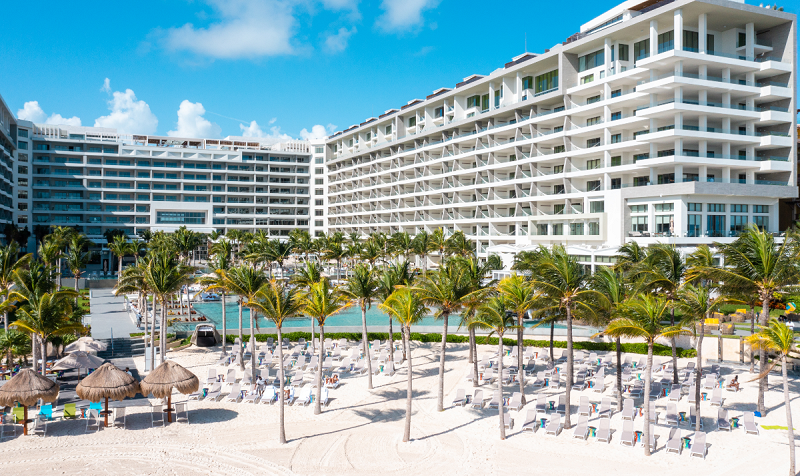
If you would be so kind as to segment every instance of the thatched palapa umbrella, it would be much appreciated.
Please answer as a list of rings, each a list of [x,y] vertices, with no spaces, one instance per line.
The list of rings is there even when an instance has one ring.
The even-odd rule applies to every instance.
[[[99,368],[105,361],[105,360],[94,355],[81,351],[74,351],[67,356],[57,361],[52,368],[54,370],[64,370],[86,368]]]
[[[15,376],[3,385],[0,389],[0,405],[5,406],[12,406],[18,401],[24,408],[23,434],[27,436],[28,406],[35,405],[40,398],[45,402],[52,402],[56,400],[58,396],[60,388],[58,384],[30,369],[23,369]]]
[[[167,409],[166,408],[168,422],[171,422],[171,396],[173,388],[177,389],[181,394],[190,394],[198,390],[199,386],[199,381],[196,375],[173,361],[169,360],[165,361],[143,378],[140,384],[142,394],[147,395],[151,393],[157,398],[168,398]]]
[[[76,341],[71,343],[65,347],[64,352],[67,353],[71,353],[76,351],[93,352],[107,350],[107,344],[96,340],[90,337],[81,337]]]
[[[127,397],[134,397],[140,390],[140,385],[132,376],[125,371],[121,370],[111,363],[105,363],[94,372],[82,380],[76,387],[76,392],[79,397],[94,402],[98,402],[105,398],[105,427],[108,427],[108,416],[109,412],[108,403],[109,398],[120,401]]]

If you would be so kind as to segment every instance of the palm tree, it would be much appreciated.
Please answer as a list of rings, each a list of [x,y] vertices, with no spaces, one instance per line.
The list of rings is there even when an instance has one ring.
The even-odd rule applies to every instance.
[[[78,283],[83,270],[89,262],[91,258],[91,251],[84,251],[88,241],[83,235],[77,234],[71,235],[70,244],[66,256],[66,263],[74,278],[74,289],[77,294],[80,285]]]
[[[462,312],[460,314],[460,325],[466,326],[468,330],[470,351],[468,360],[473,366],[473,371],[477,374],[478,367],[476,333],[476,329],[468,325],[469,320],[473,317],[477,310],[483,303],[483,299],[485,295],[492,291],[498,281],[494,280],[485,283],[486,274],[492,269],[488,266],[488,262],[480,265],[476,256],[467,257],[461,256],[456,256],[449,259],[453,265],[458,267],[463,271],[465,279],[471,284],[472,289],[480,292],[473,292],[471,299],[465,300]],[[478,381],[473,379],[473,385],[477,387]]]
[[[119,283],[114,289],[115,297],[121,294],[138,293],[139,308],[144,320],[144,343],[149,343],[150,353],[150,367],[145,370],[152,370],[152,365],[154,361],[154,353],[155,331],[156,324],[155,319],[155,301],[153,306],[152,323],[150,323],[148,316],[148,297],[151,293],[148,283],[146,279],[145,270],[149,261],[139,259],[134,265],[126,267],[121,274]]]
[[[378,288],[378,284],[371,269],[363,264],[359,264],[353,270],[352,276],[350,276],[345,287],[342,290],[345,295],[356,303],[361,308],[362,320],[362,336],[363,350],[368,366],[368,389],[373,389],[372,376],[372,367],[369,349],[366,315],[367,310],[371,307],[372,301],[378,297],[379,293]]]
[[[393,235],[391,239],[392,247],[396,253],[403,256],[406,261],[409,259],[409,255],[413,252],[414,248],[413,241],[412,237],[406,232],[398,232]]]
[[[385,302],[398,286],[407,286],[411,284],[412,280],[412,275],[408,261],[394,262],[386,269],[381,274],[377,279],[377,287],[379,299]],[[389,337],[390,359],[394,362],[394,349],[392,319],[390,315],[389,324]],[[404,357],[406,356],[404,347],[403,352]]]
[[[431,246],[430,236],[427,232],[423,230],[414,237],[412,245],[413,245],[413,252],[420,257],[422,261],[423,275],[425,275],[427,270],[427,257],[432,245]]]
[[[271,240],[269,249],[270,249],[270,259],[277,264],[281,271],[281,276],[283,276],[284,263],[290,256],[292,252],[292,245],[287,241],[282,241],[277,239],[275,240]]]
[[[145,229],[138,232],[138,236],[143,240],[145,244],[149,243],[153,236],[153,235],[152,231],[148,229]]]
[[[769,321],[767,326],[759,326],[760,331],[750,336],[745,339],[751,347],[764,352],[769,351],[779,355],[757,378],[767,378],[769,373],[779,363],[781,364],[787,423],[787,430],[789,442],[790,461],[789,474],[795,476],[795,441],[790,402],[790,394],[787,371],[788,363],[788,354],[795,347],[797,342],[793,330],[784,324],[773,318]]]
[[[475,255],[475,246],[474,242],[470,241],[461,230],[457,230],[447,239],[447,252],[453,255],[466,256]]]
[[[550,311],[563,312],[566,319],[567,333],[567,381],[565,395],[566,403],[565,428],[571,428],[570,414],[571,403],[570,398],[574,372],[573,363],[573,338],[572,334],[573,316],[575,312],[590,315],[595,314],[590,304],[596,297],[596,292],[588,287],[589,276],[585,274],[583,266],[578,262],[576,258],[569,255],[564,247],[558,244],[551,249],[540,248],[540,256],[534,276],[534,285],[541,294],[551,302]]]
[[[153,295],[160,300],[161,308],[160,337],[159,335],[160,358],[163,363],[166,356],[167,346],[167,302],[184,284],[188,284],[191,280],[192,269],[176,260],[174,254],[166,251],[155,252],[144,269],[144,278]]]
[[[440,265],[442,265],[446,256],[446,252],[448,251],[448,238],[444,229],[442,228],[437,228],[430,236],[430,240],[431,250],[437,252],[439,256],[441,261]]]
[[[313,261],[307,261],[304,267],[298,269],[296,273],[291,278],[291,283],[296,286],[302,289],[309,288],[314,284],[328,278],[322,276],[322,272],[318,263]],[[315,350],[315,341],[314,337],[315,329],[315,324],[314,319],[310,319],[311,329],[311,336],[312,354]]]
[[[303,298],[303,313],[316,320],[319,326],[320,334],[319,361],[317,373],[317,380],[316,401],[314,413],[320,414],[321,410],[322,364],[324,360],[324,327],[326,319],[348,307],[350,304],[347,299],[338,288],[330,286],[328,280],[324,280],[313,284]],[[369,354],[364,357],[369,359]]]
[[[14,283],[14,276],[15,272],[27,264],[32,258],[32,254],[26,254],[20,258],[19,255],[19,245],[13,241],[5,246],[0,248],[0,302],[4,302],[8,297],[9,290]],[[3,313],[4,330],[8,333],[9,325],[8,311]],[[11,359],[10,349],[6,359]]]
[[[498,334],[498,367],[497,390],[499,394],[501,403],[498,407],[499,411],[499,417],[500,439],[505,440],[505,429],[504,414],[502,377],[503,373],[503,361],[504,349],[503,336],[506,331],[515,327],[514,322],[514,309],[509,304],[505,295],[501,294],[492,297],[480,308],[478,312],[470,321],[469,326],[490,330],[489,337],[493,333]],[[525,371],[520,366],[520,374]]]
[[[15,355],[24,358],[24,365],[27,366],[27,357],[31,352],[31,339],[23,333],[10,329],[0,333],[0,353],[5,353],[7,357],[6,364],[7,368],[13,368],[13,358]]]
[[[498,283],[497,287],[497,291],[504,299],[504,306],[514,313],[517,319],[517,334],[518,356],[519,382],[520,392],[522,395],[522,403],[525,405],[523,356],[524,352],[524,344],[523,340],[524,334],[523,319],[528,311],[532,311],[539,303],[541,297],[535,290],[534,283],[515,273],[509,277],[505,278]]]
[[[695,336],[697,353],[696,360],[696,381],[695,408],[697,417],[696,430],[700,432],[700,396],[702,373],[702,345],[705,331],[704,326],[706,319],[710,318],[724,300],[722,296],[712,297],[712,291],[709,287],[699,286],[689,283],[681,288],[677,296],[676,306],[683,316],[681,324],[690,329]]]
[[[336,261],[337,265],[337,280],[341,280],[341,260],[347,256],[347,251],[342,242],[338,240],[329,240],[323,252],[323,259]]]
[[[371,267],[375,267],[375,263],[380,260],[382,256],[384,251],[378,242],[372,239],[367,239],[359,248],[359,257],[363,260],[367,261]]]
[[[464,270],[460,267],[444,262],[438,270],[422,277],[416,285],[412,287],[412,291],[417,292],[424,303],[436,308],[436,317],[442,319],[443,323],[442,342],[439,369],[439,376],[437,400],[437,410],[443,412],[444,382],[448,321],[450,314],[458,312],[464,305],[474,297],[473,293],[478,291],[473,288],[473,284],[465,275]]]
[[[618,316],[619,307],[631,294],[631,287],[630,283],[622,272],[615,268],[602,266],[597,268],[596,272],[592,277],[591,287],[598,292],[599,304],[597,307],[601,312],[603,319],[609,322]],[[622,411],[622,375],[621,342],[620,337],[615,337],[617,363],[616,364],[616,383],[618,407],[618,411]]]
[[[762,303],[762,312],[759,325],[766,326],[769,319],[770,304],[774,294],[786,287],[798,283],[797,250],[799,245],[796,236],[790,232],[781,244],[776,244],[773,234],[765,232],[754,226],[750,226],[731,244],[714,244],[721,252],[725,261],[725,268],[710,268],[705,271],[716,281],[724,282],[728,285],[754,289]],[[760,377],[757,405],[759,411],[765,414],[764,395],[767,384],[766,376]],[[757,349],[759,353],[760,374],[763,375],[767,367],[765,349],[762,347]]]
[[[272,281],[259,289],[256,293],[253,300],[246,303],[251,310],[256,310],[275,324],[277,332],[279,360],[281,364],[278,371],[280,403],[279,418],[279,436],[281,445],[286,443],[284,416],[284,404],[285,398],[284,389],[285,381],[283,367],[283,346],[279,344],[282,342],[282,326],[285,320],[300,314],[302,310],[300,296],[297,290]]]
[[[293,229],[289,235],[289,240],[293,250],[295,253],[303,255],[306,262],[308,261],[308,255],[313,251],[313,241],[308,231],[299,229]]]
[[[116,235],[112,242],[108,243],[108,247],[111,252],[118,258],[118,283],[119,281],[119,275],[122,271],[122,261],[124,256],[128,254],[129,248],[126,239],[124,235]]]
[[[412,384],[413,375],[412,360],[410,345],[410,327],[419,322],[429,313],[429,309],[425,307],[421,299],[407,288],[395,290],[382,304],[379,304],[379,308],[394,319],[400,324],[403,338],[404,351],[406,355],[407,371],[407,384],[406,415],[403,442],[408,442],[410,438],[412,395],[413,395]]]
[[[64,252],[64,250],[68,243],[72,235],[76,233],[75,229],[63,226],[54,226],[48,238],[48,239],[54,241],[59,251],[56,259],[57,279],[57,288],[61,287],[62,259]]]
[[[645,371],[644,438],[645,455],[649,457],[651,453],[650,440],[650,406],[647,402],[651,387],[654,343],[659,338],[670,338],[690,332],[678,326],[669,326],[665,327],[662,323],[667,316],[670,305],[669,300],[663,297],[650,294],[640,294],[635,297],[624,302],[620,309],[621,316],[611,321],[605,329],[605,333],[613,337],[643,338],[648,345],[647,366]],[[568,381],[567,389],[571,386]]]

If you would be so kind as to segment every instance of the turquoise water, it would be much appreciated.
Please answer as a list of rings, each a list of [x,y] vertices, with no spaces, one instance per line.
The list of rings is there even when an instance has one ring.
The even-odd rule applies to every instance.
[[[343,311],[330,317],[326,321],[326,328],[339,327],[358,327],[362,325],[360,307],[353,306]],[[222,326],[222,311],[220,302],[213,302],[209,303],[193,303],[194,309],[203,314],[221,330]],[[389,317],[373,305],[371,309],[367,309],[366,318],[368,326],[389,326]],[[226,304],[226,323],[229,330],[238,329],[238,305],[229,299]],[[306,317],[292,318],[284,323],[284,328],[289,332],[296,330],[309,330],[311,325],[311,319]],[[416,327],[442,327],[442,321],[430,316],[423,319]],[[244,308],[242,313],[243,329],[250,329],[250,309]],[[274,324],[261,316],[258,316],[257,323],[259,329],[274,328]],[[460,320],[458,315],[450,315],[448,328],[452,331],[457,330]],[[592,329],[575,326],[577,335],[586,333],[590,335],[596,331]],[[549,326],[543,326],[534,330],[534,334],[549,334]],[[566,326],[562,324],[556,324],[556,333],[563,334]],[[536,321],[525,321],[525,327],[531,327],[536,324]],[[395,331],[399,333],[399,327],[394,321]],[[189,327],[194,328],[195,322]]]

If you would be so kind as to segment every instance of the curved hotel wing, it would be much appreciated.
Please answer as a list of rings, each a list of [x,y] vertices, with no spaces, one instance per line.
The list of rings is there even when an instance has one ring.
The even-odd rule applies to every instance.
[[[627,1],[583,26],[580,32],[540,54],[524,53],[487,76],[471,75],[451,88],[444,88],[329,137],[325,143],[327,174],[327,232],[411,232],[443,227],[451,232],[460,230],[477,242],[479,255],[495,253],[506,255],[543,244],[564,243],[588,265],[610,262],[618,246],[633,239],[645,245],[659,241],[689,246],[733,239],[750,222],[777,233],[793,219],[796,189],[796,15],[731,1]]]

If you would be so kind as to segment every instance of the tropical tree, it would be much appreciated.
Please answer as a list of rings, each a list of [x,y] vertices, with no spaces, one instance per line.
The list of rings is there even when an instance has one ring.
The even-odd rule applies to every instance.
[[[202,285],[212,287],[222,284],[218,277],[231,268],[231,260],[232,246],[231,242],[223,238],[212,244],[210,249],[211,254],[208,266],[215,271],[202,277],[197,281]],[[226,307],[226,289],[223,286],[214,288],[220,292],[222,324],[222,356],[227,355],[227,330]]]
[[[371,269],[363,264],[359,264],[353,270],[352,276],[350,276],[342,292],[357,305],[360,307],[362,316],[362,339],[364,355],[367,361],[368,369],[368,389],[373,389],[372,376],[372,366],[369,348],[366,314],[367,310],[371,308],[372,301],[379,297],[378,283]]]
[[[585,274],[584,267],[578,262],[576,258],[569,255],[564,247],[556,244],[552,249],[541,248],[536,269],[534,273],[534,286],[544,297],[550,301],[550,307],[543,310],[558,313],[562,311],[566,319],[567,335],[567,381],[565,395],[566,403],[565,428],[570,428],[571,389],[573,384],[574,366],[572,324],[574,314],[595,315],[591,303],[596,297],[597,292],[588,287],[590,276]]]
[[[467,238],[463,231],[457,229],[447,240],[447,245],[446,243],[447,252],[452,255],[464,256],[466,257],[475,254],[475,244]]]
[[[30,262],[32,255],[28,253],[19,258],[19,247],[18,243],[12,241],[7,245],[0,248],[0,302],[5,302],[11,287],[14,283],[15,272],[25,266]],[[4,310],[3,314],[4,330],[7,332],[9,328],[9,319],[8,312]],[[10,347],[7,350],[7,359],[11,359]]]
[[[138,232],[138,235],[146,244],[149,243],[153,236],[153,235],[152,231],[148,229],[145,229]]]
[[[152,252],[150,258],[144,270],[144,277],[148,287],[161,304],[161,316],[159,342],[161,362],[166,358],[167,345],[167,303],[175,293],[179,291],[183,285],[190,282],[192,269],[176,260],[174,254],[166,251]]]
[[[305,257],[304,259],[307,263],[309,254],[313,251],[313,241],[308,231],[300,229],[293,229],[289,235],[289,242],[294,252]]]
[[[760,374],[758,378],[766,378],[775,366],[780,363],[782,371],[784,395],[790,458],[789,475],[796,476],[795,463],[795,442],[793,425],[790,402],[790,391],[788,381],[788,354],[796,347],[797,341],[793,330],[786,325],[773,318],[768,321],[768,326],[759,326],[760,331],[746,338],[747,343],[753,348],[765,352],[773,352],[777,354],[777,358]]]
[[[341,280],[341,262],[347,255],[347,251],[341,240],[329,239],[323,251],[323,258],[330,261],[336,261],[337,265],[337,280]]]
[[[646,341],[648,348],[644,395],[649,395],[651,387],[653,359],[653,349],[655,341],[660,338],[670,338],[690,332],[678,326],[665,326],[661,323],[667,318],[668,311],[671,307],[668,299],[650,294],[640,294],[635,297],[624,302],[619,310],[621,316],[611,321],[606,328],[605,333],[613,337],[639,338]],[[651,453],[650,414],[650,407],[645,396],[644,415],[644,440],[645,455],[649,457]],[[572,385],[568,384],[567,389]]]
[[[336,314],[346,308],[350,305],[346,296],[337,288],[331,286],[328,280],[321,280],[320,282],[313,284],[303,298],[302,305],[304,314],[316,320],[319,326],[320,334],[319,359],[317,374],[316,400],[314,414],[321,414],[322,364],[324,360],[324,327],[326,319],[332,315]],[[369,359],[368,353],[365,358]]]
[[[413,278],[408,261],[393,262],[388,268],[384,270],[377,279],[377,289],[380,301],[385,302],[398,286],[407,286],[411,284]],[[392,323],[393,319],[390,315],[389,324],[389,339],[390,359],[394,362],[394,345],[393,328]],[[403,351],[404,359],[406,355],[404,346]]]
[[[500,281],[497,286],[497,291],[503,298],[503,307],[514,313],[517,319],[517,323],[516,327],[517,331],[519,388],[522,395],[522,404],[526,403],[524,389],[525,385],[523,360],[524,348],[524,333],[523,320],[527,312],[532,311],[540,304],[541,298],[540,294],[535,291],[534,283],[515,273],[509,277],[505,278]]]
[[[0,334],[0,353],[7,355],[6,364],[8,368],[13,368],[13,357],[17,356],[22,358],[26,367],[27,365],[27,357],[31,352],[31,340],[26,334],[12,329],[4,330]]]
[[[450,315],[459,311],[474,297],[473,293],[478,291],[473,288],[473,284],[467,277],[462,267],[444,262],[439,269],[422,277],[420,281],[410,289],[418,294],[424,303],[437,309],[435,316],[443,321],[442,341],[439,368],[439,378],[437,394],[437,411],[443,411],[444,383],[448,321]]]
[[[120,275],[120,279],[114,290],[114,295],[138,293],[138,306],[144,320],[144,342],[149,344],[150,366],[145,370],[152,370],[155,353],[154,349],[155,337],[156,319],[155,312],[157,301],[153,303],[152,323],[149,319],[148,306],[148,296],[152,294],[147,280],[145,271],[149,261],[150,260],[140,259],[134,265],[126,267]]]
[[[798,266],[798,239],[793,233],[789,233],[780,244],[776,243],[773,235],[761,230],[755,226],[750,226],[731,244],[715,244],[724,257],[725,268],[707,268],[707,274],[717,281],[724,282],[728,285],[754,289],[762,303],[761,326],[768,325],[770,305],[774,294],[779,292],[787,286],[797,284],[800,277]],[[765,375],[760,378],[757,405],[759,411],[765,414],[764,394],[768,383]],[[765,348],[756,348],[759,352],[760,375],[763,375],[767,367]]]
[[[50,234],[47,238],[55,243],[58,250],[56,261],[56,268],[57,272],[56,276],[57,282],[57,288],[61,287],[62,260],[64,255],[64,251],[69,242],[71,236],[77,233],[74,228],[63,226],[54,226]]]
[[[74,278],[74,289],[77,294],[79,287],[79,280],[84,269],[91,259],[91,251],[84,251],[89,241],[82,235],[78,234],[73,234],[70,239],[70,244],[66,256],[66,263]]]
[[[392,235],[391,241],[393,250],[399,255],[402,255],[405,261],[408,261],[410,254],[414,251],[413,238],[406,232],[398,232]]]
[[[403,442],[408,442],[410,438],[411,412],[413,391],[412,386],[413,375],[412,358],[410,346],[410,327],[419,322],[429,313],[429,309],[425,307],[420,297],[407,288],[395,290],[379,307],[384,312],[397,320],[401,327],[404,350],[406,355],[407,377],[406,418],[405,422]]]
[[[631,285],[622,272],[616,268],[600,266],[592,277],[591,285],[597,292],[598,303],[597,308],[601,318],[608,322],[619,316],[618,311],[622,303],[631,296]],[[622,370],[621,341],[619,335],[615,339],[616,361],[616,382],[618,411],[622,411]]]
[[[423,230],[414,237],[412,245],[413,252],[420,257],[422,261],[423,275],[425,275],[427,270],[427,258],[432,246],[429,234]]]
[[[122,261],[124,256],[128,254],[129,248],[125,235],[117,235],[113,237],[113,241],[108,243],[109,251],[113,254],[118,258],[118,265],[117,269],[118,273],[118,283],[120,279],[119,275],[122,271]]]
[[[282,342],[282,327],[285,320],[300,314],[302,309],[300,296],[297,290],[272,281],[260,288],[256,293],[253,300],[246,303],[251,310],[256,310],[275,324],[277,332],[279,361],[283,363],[283,346],[279,344]],[[285,397],[284,390],[285,380],[283,366],[281,363],[278,370],[280,407],[279,412],[279,437],[281,445],[286,443],[284,416],[284,407]]]
[[[444,229],[440,227],[435,230],[430,236],[430,240],[431,250],[437,252],[442,262],[439,264],[443,264],[446,254],[448,250],[448,238]]]

